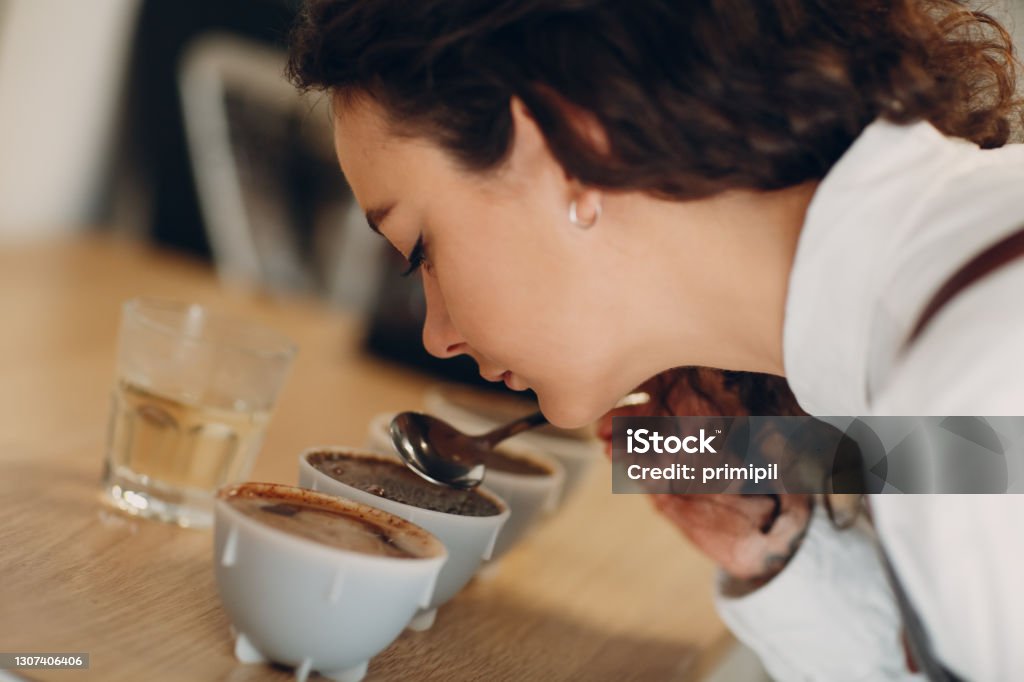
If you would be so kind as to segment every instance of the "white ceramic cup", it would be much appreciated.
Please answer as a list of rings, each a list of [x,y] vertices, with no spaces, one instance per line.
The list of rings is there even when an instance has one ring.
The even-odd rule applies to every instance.
[[[429,510],[378,496],[342,482],[319,470],[308,461],[309,456],[318,453],[334,453],[383,461],[405,469],[398,459],[347,447],[326,446],[306,449],[299,457],[299,481],[301,486],[306,487],[382,509],[428,530],[442,542],[448,551],[448,558],[441,570],[432,598],[417,614],[409,624],[412,630],[426,630],[433,624],[437,608],[452,598],[468,583],[484,560],[491,557],[499,531],[509,518],[509,507],[499,496],[482,486],[476,489],[500,510],[498,514],[487,516],[469,516]]]
[[[369,506],[294,487],[267,483],[245,483],[222,488],[214,503],[215,574],[219,593],[236,635],[235,656],[244,663],[270,661],[295,666],[298,682],[303,682],[313,669],[338,682],[357,682],[364,677],[369,659],[389,645],[402,631],[417,609],[430,604],[438,577],[448,555],[442,543],[429,532],[395,516]],[[235,495],[255,495],[275,502],[291,500],[360,517],[394,530],[398,542],[414,550],[414,558],[400,558],[342,549],[275,528],[234,507],[227,499]]]
[[[565,476],[564,469],[558,461],[531,448],[520,445],[503,443],[495,449],[510,456],[524,459],[547,469],[550,473],[542,475],[529,475],[499,470],[488,466],[482,483],[495,492],[507,503],[510,513],[509,519],[499,534],[490,561],[498,560],[532,531],[538,523],[557,509],[562,492]]]
[[[509,446],[520,445],[556,459],[564,470],[564,480],[559,504],[564,503],[577,491],[589,471],[604,456],[602,443],[595,438],[590,438],[556,435],[532,430],[517,435],[504,442]],[[435,388],[427,391],[424,397],[424,411],[446,421],[456,428],[473,435],[487,432],[504,424],[472,411],[447,399],[442,389]]]
[[[484,484],[508,504],[510,516],[498,536],[490,561],[495,561],[505,554],[531,531],[540,520],[557,509],[561,497],[565,476],[563,466],[555,459],[545,455],[535,449],[521,445],[503,443],[496,449],[513,457],[523,458],[550,470],[550,475],[526,475],[502,471],[489,467],[485,475]],[[382,413],[375,416],[370,422],[366,439],[367,447],[385,456],[399,459],[390,441],[390,424],[396,413]]]

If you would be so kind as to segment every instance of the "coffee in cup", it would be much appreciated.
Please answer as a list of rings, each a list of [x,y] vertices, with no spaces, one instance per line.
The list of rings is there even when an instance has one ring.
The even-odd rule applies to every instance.
[[[436,512],[469,516],[491,516],[499,514],[501,510],[495,502],[475,490],[459,490],[431,483],[408,469],[405,465],[390,459],[357,456],[339,451],[312,452],[306,460],[316,469],[336,480],[374,495],[397,502]]]
[[[374,509],[347,507],[334,503],[324,503],[322,496],[300,489],[283,491],[279,488],[263,489],[251,487],[228,489],[223,497],[231,507],[267,526],[335,548],[395,558],[417,558],[429,556],[429,549],[423,533],[394,517]]]
[[[313,670],[338,681],[357,682],[365,675],[369,659],[384,649],[399,635],[419,609],[430,605],[447,553],[441,541],[422,528],[371,506],[296,487],[264,483],[245,483],[221,489],[214,504],[214,561],[218,593],[232,624],[236,658],[244,663],[271,662],[294,666],[296,678],[304,681]]]
[[[382,509],[422,527],[438,538],[448,551],[448,559],[441,571],[431,600],[408,625],[415,630],[428,629],[433,622],[437,608],[458,593],[473,576],[483,561],[491,556],[499,532],[508,519],[510,513],[506,502],[483,485],[467,492],[432,484],[411,471],[397,458],[350,448],[321,446],[304,451],[299,458],[299,485]]]
[[[509,520],[501,529],[490,559],[497,559],[511,549],[556,508],[560,500],[566,475],[563,467],[557,459],[547,456],[540,450],[510,441],[501,443],[494,449],[482,448],[466,454],[467,463],[483,463],[485,467],[484,484],[499,496],[509,507]],[[397,413],[377,414],[368,425],[367,442],[374,451],[383,454],[391,461],[400,461],[391,439],[390,425]],[[460,453],[445,453],[458,459]]]

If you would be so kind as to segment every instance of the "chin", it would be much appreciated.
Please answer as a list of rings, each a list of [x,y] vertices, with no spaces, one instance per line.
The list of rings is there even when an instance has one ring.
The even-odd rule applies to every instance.
[[[590,399],[581,399],[580,394],[570,395],[560,394],[556,395],[545,391],[539,391],[535,389],[541,411],[549,422],[557,427],[567,429],[574,429],[587,426],[595,422],[607,411],[604,402],[600,402]]]

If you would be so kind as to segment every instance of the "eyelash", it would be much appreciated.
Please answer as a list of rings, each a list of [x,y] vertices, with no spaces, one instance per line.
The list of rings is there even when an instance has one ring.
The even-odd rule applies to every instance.
[[[409,266],[401,275],[402,277],[406,277],[412,274],[424,264],[425,258],[423,251],[423,238],[420,236],[410,253],[409,258]]]

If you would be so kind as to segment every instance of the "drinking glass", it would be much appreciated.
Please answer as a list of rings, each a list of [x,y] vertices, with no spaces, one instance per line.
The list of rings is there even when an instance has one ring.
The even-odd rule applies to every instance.
[[[122,310],[103,485],[107,501],[130,513],[196,528],[211,525],[214,493],[221,486],[246,479],[254,463],[276,398],[297,350],[284,335],[259,325],[214,314],[201,305],[141,298],[125,302]]]

